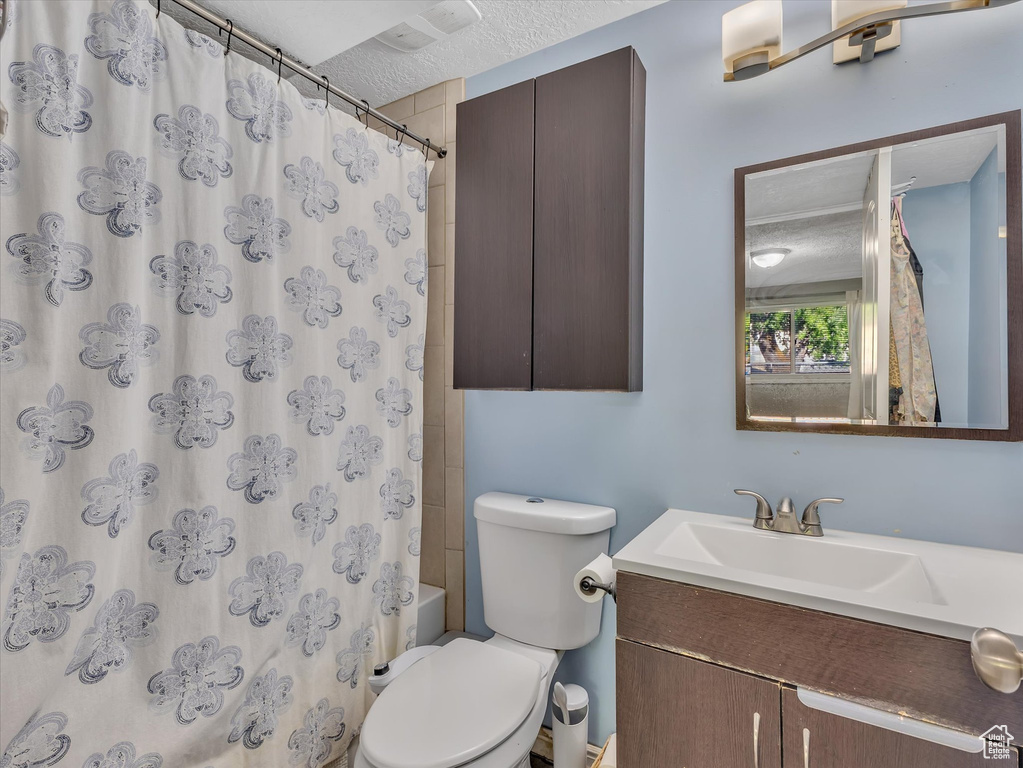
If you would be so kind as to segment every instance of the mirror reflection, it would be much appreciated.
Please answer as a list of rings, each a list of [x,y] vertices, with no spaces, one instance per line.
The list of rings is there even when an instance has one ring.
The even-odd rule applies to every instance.
[[[745,379],[747,419],[763,421],[799,421],[938,428],[1008,429],[1008,380],[1005,125],[995,125],[747,175],[745,179]]]

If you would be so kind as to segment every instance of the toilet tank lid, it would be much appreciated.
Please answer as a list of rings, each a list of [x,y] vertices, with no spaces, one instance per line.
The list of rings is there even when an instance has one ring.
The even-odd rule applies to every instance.
[[[511,527],[547,533],[582,535],[600,532],[614,527],[616,520],[616,512],[613,508],[532,496],[527,496],[498,492],[488,492],[476,498],[474,505],[475,519]]]

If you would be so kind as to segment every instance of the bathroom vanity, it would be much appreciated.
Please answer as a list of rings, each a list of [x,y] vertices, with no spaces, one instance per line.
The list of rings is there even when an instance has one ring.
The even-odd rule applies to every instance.
[[[985,687],[973,669],[969,636],[978,625],[1000,626],[1019,647],[1023,626],[1023,555],[826,530],[821,540],[757,531],[747,519],[670,510],[613,558],[618,571],[617,707],[618,757],[621,768],[699,767],[732,768],[967,768],[971,766],[1019,766],[1023,735],[1023,688],[1008,694]],[[985,757],[981,735],[993,728],[1010,734],[1004,758]]]

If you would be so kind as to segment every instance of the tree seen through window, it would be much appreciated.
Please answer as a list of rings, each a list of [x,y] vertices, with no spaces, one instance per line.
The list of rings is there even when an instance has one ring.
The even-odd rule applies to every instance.
[[[850,373],[848,312],[846,306],[813,306],[770,312],[752,312],[746,314],[746,369],[749,374],[807,373]]]

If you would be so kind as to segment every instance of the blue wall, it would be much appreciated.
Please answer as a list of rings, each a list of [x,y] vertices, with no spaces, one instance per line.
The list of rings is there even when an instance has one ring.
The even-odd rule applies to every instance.
[[[904,219],[910,240],[924,270],[925,317],[943,424],[965,427],[968,423],[970,361],[971,185],[968,181],[908,191],[902,203]]]
[[[971,423],[982,425],[1000,425],[1006,422],[1007,412],[1003,404],[1007,385],[1003,378],[1002,351],[1006,342],[1001,302],[985,298],[1005,293],[1006,288],[1002,245],[998,237],[998,227],[1002,217],[997,208],[1000,197],[997,149],[994,149],[970,181],[971,205],[971,236],[969,390],[969,418]]]
[[[1019,57],[1019,31],[1023,26],[1023,4],[946,18],[919,19],[905,28],[901,48],[866,65],[833,66],[826,49],[751,82],[721,83],[720,16],[739,2],[689,1],[662,5],[474,77],[466,85],[470,98],[630,44],[636,48],[648,72],[646,158],[645,257],[645,391],[636,394],[469,392],[466,396],[466,561],[467,629],[485,634],[472,499],[489,489],[535,494],[614,506],[620,515],[610,548],[619,549],[670,506],[753,517],[747,501],[731,495],[733,487],[756,488],[774,498],[788,493],[798,500],[837,494],[848,500],[828,513],[827,527],[1023,551],[1023,510],[1019,479],[1023,471],[1023,444],[737,432],[734,427],[732,171],[734,167],[1022,107],[1023,57]],[[614,729],[614,609],[607,603],[601,636],[587,648],[567,654],[558,678],[583,684],[592,695],[591,742],[599,742]],[[788,48],[830,30],[829,2],[785,2],[785,34]]]

